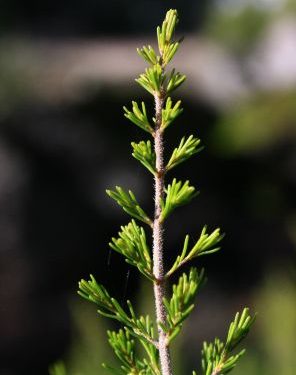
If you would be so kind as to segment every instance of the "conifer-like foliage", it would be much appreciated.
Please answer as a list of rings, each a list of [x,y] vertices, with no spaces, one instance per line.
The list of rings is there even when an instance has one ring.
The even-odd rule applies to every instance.
[[[133,123],[150,135],[150,139],[144,140],[138,143],[132,142],[132,156],[140,162],[153,176],[155,193],[154,199],[155,209],[153,215],[149,216],[141,207],[133,192],[125,190],[118,186],[113,190],[107,190],[107,194],[119,204],[125,212],[131,216],[132,220],[121,228],[117,236],[111,239],[109,244],[110,248],[122,255],[127,263],[135,267],[150,281],[154,291],[156,317],[138,316],[129,300],[124,307],[91,275],[89,280],[80,280],[78,294],[97,305],[98,313],[121,323],[123,327],[117,332],[108,332],[108,340],[120,363],[119,368],[112,368],[106,364],[102,365],[113,374],[156,375],[172,375],[174,371],[171,364],[170,345],[180,332],[185,321],[193,310],[197,293],[204,282],[204,270],[197,270],[194,266],[180,276],[176,284],[169,287],[171,276],[179,271],[183,266],[196,258],[213,253],[219,250],[223,235],[218,228],[211,232],[205,226],[193,243],[186,234],[183,247],[173,264],[169,266],[163,264],[164,242],[164,226],[167,219],[177,208],[190,202],[199,192],[187,181],[177,181],[174,177],[166,186],[165,179],[167,173],[201,151],[200,140],[195,134],[183,137],[166,162],[164,158],[164,135],[183,111],[180,100],[174,101],[170,96],[185,80],[186,76],[168,67],[179,47],[181,42],[174,40],[175,29],[178,22],[177,10],[169,10],[161,26],[157,27],[157,37],[158,51],[149,45],[138,49],[138,54],[150,65],[135,81],[153,96],[155,107],[155,114],[148,114],[144,102],[139,104],[133,100],[131,107],[124,107],[124,116]],[[234,368],[245,350],[236,351],[237,346],[247,334],[254,320],[249,314],[249,310],[245,308],[241,313],[237,313],[230,326],[224,343],[216,337],[212,343],[204,342],[201,357],[201,363],[197,372],[193,370],[191,374],[210,375],[224,375]],[[149,245],[148,237],[152,235],[152,249]],[[63,374],[63,368],[59,367],[57,373]]]

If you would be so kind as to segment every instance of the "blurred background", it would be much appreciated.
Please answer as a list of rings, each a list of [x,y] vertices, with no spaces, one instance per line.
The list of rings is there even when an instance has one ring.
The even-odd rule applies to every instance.
[[[189,179],[202,192],[190,206],[179,209],[169,220],[165,240],[169,263],[181,248],[185,234],[197,238],[204,223],[212,230],[219,226],[226,234],[221,252],[197,262],[198,266],[205,266],[208,282],[199,295],[196,309],[174,346],[176,374],[185,374],[199,368],[201,343],[218,335],[223,338],[234,313],[245,305],[258,312],[257,321],[246,343],[249,351],[233,374],[250,375],[296,374],[296,269],[295,265],[296,227],[296,6],[295,0],[260,0],[174,1],[142,0],[132,3],[123,0],[104,2],[89,0],[82,1],[54,0],[34,1],[2,0],[0,19],[0,281],[0,375],[45,375],[49,365],[59,359],[64,359],[70,374],[92,375],[104,373],[100,362],[114,363],[114,357],[106,342],[106,329],[117,327],[96,315],[95,308],[76,296],[77,281],[92,273],[122,302],[128,298],[136,300],[139,314],[153,309],[150,287],[116,255],[109,252],[108,242],[129,219],[105,194],[105,189],[118,185],[133,189],[145,209],[152,213],[152,179],[131,157],[130,142],[143,139],[144,134],[122,116],[122,106],[143,98],[153,110],[151,99],[133,80],[146,68],[135,50],[145,44],[155,45],[155,29],[169,7],[177,8],[180,14],[178,36],[186,37],[173,65],[188,76],[185,85],[173,97],[183,99],[184,114],[167,133],[167,150],[168,154],[184,134],[200,136],[206,149],[194,159],[175,170],[173,176]]]

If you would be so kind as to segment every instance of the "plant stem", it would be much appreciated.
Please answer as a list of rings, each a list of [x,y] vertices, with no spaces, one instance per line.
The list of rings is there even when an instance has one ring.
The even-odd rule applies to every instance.
[[[165,324],[166,320],[166,315],[163,300],[165,293],[165,285],[163,251],[163,224],[160,219],[161,215],[161,200],[164,194],[164,173],[165,173],[163,157],[163,132],[161,128],[162,116],[162,110],[164,105],[165,95],[159,95],[155,94],[155,123],[154,146],[156,157],[156,168],[157,172],[155,176],[155,207],[153,229],[153,271],[155,279],[154,286],[154,292],[157,323]],[[172,370],[170,354],[166,334],[162,328],[158,325],[158,344],[160,359],[161,371],[162,375],[172,375]]]

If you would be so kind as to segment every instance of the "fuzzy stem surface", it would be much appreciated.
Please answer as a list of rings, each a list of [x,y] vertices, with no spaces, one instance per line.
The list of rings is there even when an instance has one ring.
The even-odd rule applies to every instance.
[[[164,175],[165,173],[163,155],[163,132],[161,128],[162,116],[162,111],[164,104],[165,94],[157,95],[154,96],[155,102],[155,119],[154,148],[156,156],[156,168],[157,172],[154,179],[155,206],[153,228],[153,272],[156,280],[154,283],[154,291],[156,315],[157,322],[160,323],[165,324],[166,320],[166,314],[163,299],[165,296],[165,279],[164,270],[163,247],[163,234],[164,230],[162,221],[161,220],[161,200],[164,194]],[[158,326],[158,344],[160,359],[161,371],[162,375],[172,375],[172,368],[169,348],[167,340],[166,334],[160,326]]]

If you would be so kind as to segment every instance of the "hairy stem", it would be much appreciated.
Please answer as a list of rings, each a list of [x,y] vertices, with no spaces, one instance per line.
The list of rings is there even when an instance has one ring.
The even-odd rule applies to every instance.
[[[154,96],[155,100],[155,117],[156,121],[155,125],[154,142],[154,146],[156,157],[156,168],[157,172],[155,176],[155,207],[153,229],[153,272],[156,280],[154,283],[154,291],[156,314],[157,322],[160,323],[165,324],[166,316],[163,300],[165,293],[165,278],[164,271],[163,248],[163,224],[160,219],[161,213],[161,199],[163,198],[164,190],[164,176],[163,145],[163,133],[161,128],[162,116],[162,111],[164,104],[165,95],[156,95]],[[171,359],[166,335],[162,328],[159,326],[158,331],[159,335],[158,340],[159,340],[158,345],[160,357],[161,371],[162,375],[172,375]]]

